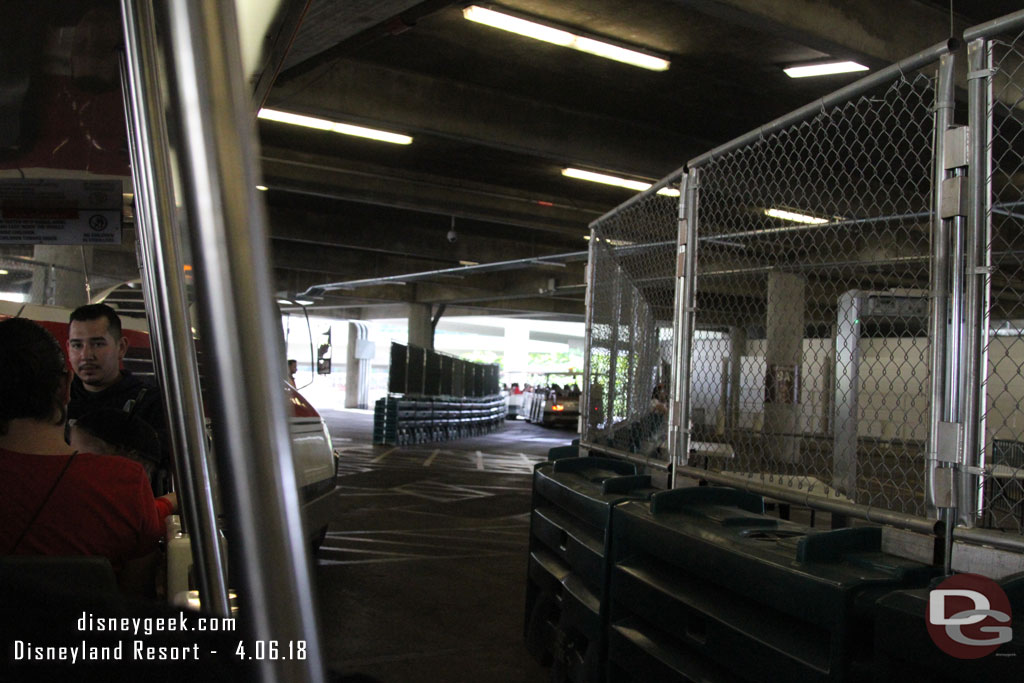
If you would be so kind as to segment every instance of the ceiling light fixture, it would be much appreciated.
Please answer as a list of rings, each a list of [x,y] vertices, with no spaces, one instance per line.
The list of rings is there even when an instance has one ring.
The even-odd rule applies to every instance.
[[[9,271],[6,269],[0,269],[0,276],[7,275],[9,274]]]
[[[472,4],[462,10],[465,19],[534,39],[584,52],[601,57],[654,71],[663,71],[668,69],[670,62],[666,59],[550,26]]]
[[[652,183],[643,181],[633,180],[605,174],[592,172],[574,168],[565,168],[561,170],[563,176],[640,191],[646,190],[652,187]],[[658,190],[657,194],[665,196],[679,197],[679,189],[664,187]]]
[[[865,71],[869,69],[868,67],[852,61],[842,61],[840,62],[833,62],[803,65],[786,68],[783,70],[790,78],[799,78],[820,76],[861,71]]]
[[[261,108],[257,116],[262,119],[354,136],[396,144],[407,145],[414,141],[412,137],[406,135],[327,120],[273,109]]]
[[[773,208],[763,210],[765,215],[771,217],[798,223],[818,225],[828,223],[829,220],[804,214]]]

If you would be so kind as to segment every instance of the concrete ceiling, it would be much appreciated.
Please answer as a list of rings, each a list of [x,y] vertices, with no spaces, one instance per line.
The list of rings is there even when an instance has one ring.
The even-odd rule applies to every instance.
[[[780,69],[796,62],[830,58],[853,59],[877,69],[949,37],[951,19],[948,3],[910,0],[506,0],[495,6],[665,55],[673,62],[667,72],[650,72],[510,34],[463,20],[460,2],[302,0],[286,7],[279,26],[292,27],[271,88],[258,95],[265,106],[411,134],[412,145],[396,146],[264,121],[259,124],[275,261],[281,292],[293,296],[317,284],[364,279],[583,250],[589,223],[631,196],[632,192],[561,177],[561,167],[572,166],[651,180],[661,178],[698,154],[857,79],[857,75],[791,80]],[[549,265],[499,273],[418,279],[413,285],[378,284],[325,293],[323,305],[367,307],[389,302],[438,303],[572,317],[583,313],[582,268],[570,263],[555,273]],[[1020,8],[1018,1],[955,1],[954,32]],[[453,219],[458,241],[445,239]]]
[[[583,314],[583,265],[578,256],[511,268],[450,270],[462,266],[576,253],[587,249],[588,224],[635,193],[560,176],[562,167],[571,166],[654,181],[679,168],[689,159],[855,80],[857,75],[791,80],[781,67],[806,60],[854,59],[877,69],[943,40],[952,33],[948,0],[506,0],[490,6],[658,53],[672,60],[667,72],[651,72],[477,25],[462,18],[464,4],[438,0],[285,0],[267,35],[263,62],[252,82],[254,107],[265,106],[409,134],[415,142],[398,146],[260,120],[261,154],[277,290],[288,298],[329,283],[363,281],[359,286],[327,288],[317,306],[344,309],[342,315],[401,315],[405,303],[444,304],[448,314],[481,312],[577,319]],[[953,33],[1021,8],[1019,0],[954,0]],[[65,5],[51,1],[43,14],[56,12]],[[402,279],[393,276],[447,271]],[[445,237],[454,226],[456,241]],[[120,273],[120,260],[108,267]]]

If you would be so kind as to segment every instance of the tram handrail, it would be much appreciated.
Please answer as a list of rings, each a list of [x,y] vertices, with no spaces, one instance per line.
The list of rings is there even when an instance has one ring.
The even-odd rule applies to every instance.
[[[123,90],[133,179],[143,281],[154,363],[163,388],[182,509],[187,522],[202,609],[226,617],[230,612],[225,561],[218,536],[200,390],[198,365],[189,322],[181,243],[174,213],[174,193],[167,131],[159,89],[140,87],[140,83],[159,83],[155,19],[151,3],[121,0],[126,50],[122,68]]]
[[[235,3],[186,0],[162,4],[169,35],[164,47],[171,68],[170,93],[181,148],[178,155],[194,255],[204,340],[213,358],[212,401],[218,469],[230,503],[228,522],[234,541],[230,545],[242,588],[240,621],[256,641],[305,642],[307,658],[258,661],[262,680],[323,682],[324,677],[311,580],[283,394],[280,389],[284,348],[270,285],[272,281],[265,213],[256,189],[258,175],[254,122],[243,75]]]

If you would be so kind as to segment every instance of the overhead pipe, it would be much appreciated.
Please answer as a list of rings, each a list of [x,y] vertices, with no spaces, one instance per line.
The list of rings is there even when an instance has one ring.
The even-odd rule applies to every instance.
[[[443,276],[458,277],[477,274],[515,270],[536,266],[554,265],[561,266],[567,263],[587,260],[589,251],[577,251],[544,256],[525,258],[481,264],[448,268],[401,275],[386,276],[349,281],[319,284],[308,288],[296,297],[318,297],[328,291],[341,290],[350,290],[368,286],[404,284]]]

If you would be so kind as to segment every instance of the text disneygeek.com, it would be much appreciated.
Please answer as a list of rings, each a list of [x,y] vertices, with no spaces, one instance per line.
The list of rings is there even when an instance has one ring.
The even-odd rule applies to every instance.
[[[151,636],[169,633],[198,632],[230,632],[236,629],[236,619],[224,617],[200,617],[183,613],[166,617],[100,617],[84,611],[75,624],[79,633],[103,633],[108,644],[110,635],[124,634],[126,639],[115,644],[91,645],[85,636],[81,641],[63,644],[37,643],[14,639],[10,653],[13,662],[65,662],[73,664],[80,662],[130,661],[197,661],[205,654],[217,655],[215,650],[201,649],[198,643],[169,645],[152,644],[139,636]]]

